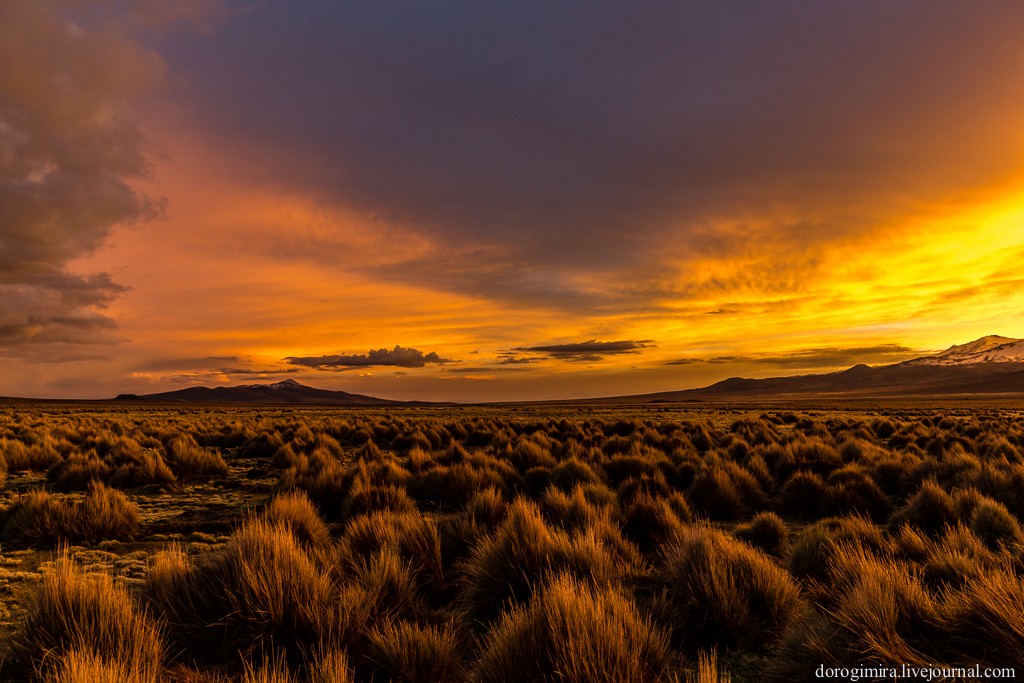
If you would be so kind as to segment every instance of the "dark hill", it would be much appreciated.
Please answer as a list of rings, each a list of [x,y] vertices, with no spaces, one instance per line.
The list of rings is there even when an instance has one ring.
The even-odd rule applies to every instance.
[[[730,378],[703,388],[593,400],[597,402],[623,402],[634,403],[715,400],[746,400],[788,398],[873,398],[924,397],[936,398],[971,395],[995,395],[1016,394],[1024,396],[1024,362],[1000,362],[965,365],[924,365],[902,364],[873,367],[859,365],[840,372],[760,379]]]
[[[339,391],[319,389],[302,384],[293,380],[286,380],[271,384],[259,384],[212,388],[201,386],[166,392],[142,395],[124,394],[117,396],[114,400],[120,402],[215,404],[288,405],[349,405],[353,406],[398,405],[416,405],[422,403],[397,401]]]

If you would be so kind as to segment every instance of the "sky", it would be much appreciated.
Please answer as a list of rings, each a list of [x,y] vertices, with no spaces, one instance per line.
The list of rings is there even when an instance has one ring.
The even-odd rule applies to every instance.
[[[312,386],[400,399],[487,401],[618,395],[701,387],[724,378],[806,374],[897,362],[990,334],[1024,338],[1024,3],[929,1],[785,2],[361,2],[331,0],[4,0],[0,5],[0,396],[86,398],[293,379]]]

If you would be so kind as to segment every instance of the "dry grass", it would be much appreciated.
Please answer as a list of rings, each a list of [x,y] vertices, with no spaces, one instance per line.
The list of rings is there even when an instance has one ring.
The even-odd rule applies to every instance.
[[[156,681],[162,662],[164,648],[160,630],[156,622],[136,606],[127,591],[115,585],[109,575],[84,575],[67,555],[62,555],[44,576],[25,620],[15,636],[10,659],[4,662],[3,673],[27,677],[31,672],[40,671],[72,681],[72,674],[95,669],[109,676],[118,671],[127,672],[129,681]]]
[[[471,679],[480,683],[518,683],[525,680],[543,683],[591,683],[597,681],[615,681],[619,683],[658,683],[672,681],[670,673],[671,659],[666,636],[649,621],[625,595],[608,587],[601,588],[565,575],[554,578],[528,605],[518,607],[507,613],[488,635]]]
[[[220,454],[214,451],[200,447],[191,435],[180,435],[173,438],[167,445],[165,451],[166,459],[175,476],[182,481],[204,481],[213,478],[221,478],[228,475],[228,467]]]
[[[458,683],[464,680],[466,673],[462,658],[466,648],[453,624],[444,627],[424,626],[406,621],[389,621],[371,632],[369,658],[373,662],[377,678],[395,683]]]
[[[693,526],[664,549],[658,577],[666,588],[665,598],[669,621],[673,624],[675,641],[685,649],[716,647],[723,648],[753,648],[766,645],[780,633],[801,603],[801,596],[791,577],[767,556],[709,526]]]
[[[601,544],[580,539],[575,541],[565,532],[549,527],[544,521],[535,505],[519,498],[509,505],[506,520],[493,534],[484,538],[476,545],[464,568],[464,586],[461,598],[462,607],[471,623],[488,624],[497,618],[504,609],[514,604],[528,601],[538,583],[552,573],[563,570],[599,583],[611,581],[619,575],[620,566]]]
[[[97,481],[92,481],[84,498],[72,502],[57,494],[35,491],[18,496],[3,516],[3,538],[14,546],[52,546],[62,542],[93,543],[103,540],[128,540],[139,534],[140,526],[138,507],[121,492],[108,487]]]
[[[636,408],[233,410],[40,408],[0,411],[0,468],[8,473],[0,517],[4,548],[0,612],[16,635],[0,646],[6,680],[253,681],[717,681],[808,680],[819,665],[850,666],[862,661],[926,664],[953,661],[1012,667],[1024,645],[1024,529],[1024,423],[1016,413],[994,409],[781,412],[665,406]],[[54,566],[46,618],[21,610],[45,548],[65,542],[92,546],[73,550],[86,563],[109,563],[139,589],[135,597],[111,577],[87,578]]]

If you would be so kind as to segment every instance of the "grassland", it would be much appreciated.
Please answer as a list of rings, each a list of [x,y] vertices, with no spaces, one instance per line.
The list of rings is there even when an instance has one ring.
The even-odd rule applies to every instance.
[[[393,681],[430,683],[812,681],[818,668],[864,665],[1024,667],[1024,413],[996,406],[886,409],[869,406],[824,410],[729,407],[549,407],[374,409],[249,409],[15,404],[0,407],[0,649],[0,679],[15,681]]]

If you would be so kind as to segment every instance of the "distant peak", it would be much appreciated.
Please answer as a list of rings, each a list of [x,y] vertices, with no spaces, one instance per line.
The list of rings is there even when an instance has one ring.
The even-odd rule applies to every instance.
[[[266,390],[309,388],[304,385],[292,379],[288,379],[272,383],[239,385],[234,388],[239,388],[261,390]]]
[[[958,345],[954,345],[939,353],[903,362],[903,365],[972,365],[981,363],[1002,362],[1012,362],[1017,363],[1024,362],[1024,340],[996,335],[988,335],[973,341]]]

